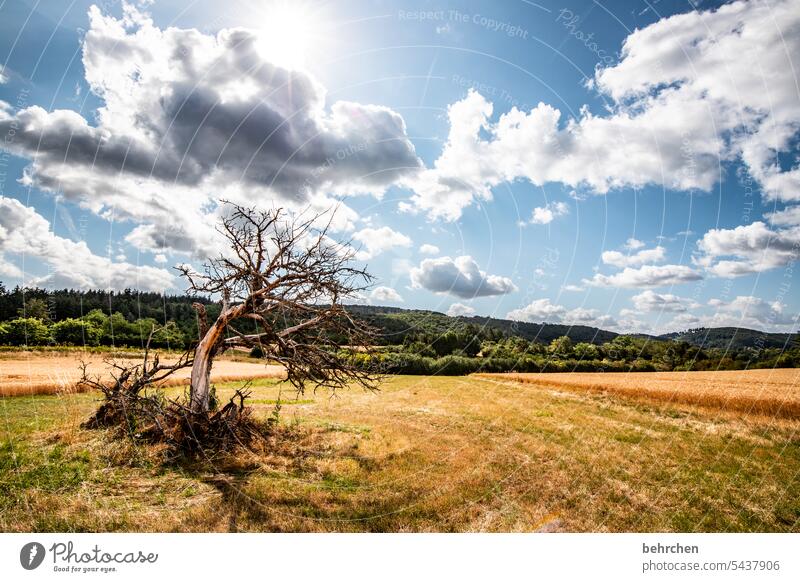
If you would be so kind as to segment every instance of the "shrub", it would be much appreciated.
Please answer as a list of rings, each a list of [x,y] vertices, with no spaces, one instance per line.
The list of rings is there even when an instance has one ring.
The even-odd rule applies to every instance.
[[[17,318],[6,323],[5,342],[11,345],[19,346],[30,345],[45,345],[51,341],[50,331],[47,325],[41,320],[34,318]]]
[[[432,365],[432,373],[440,375],[452,376],[469,374],[478,371],[480,367],[481,361],[477,359],[453,355],[449,355],[436,359]]]
[[[67,318],[52,325],[52,335],[55,342],[59,344],[70,345],[79,345],[94,346],[98,345],[102,331],[97,327],[88,321],[70,318]]]

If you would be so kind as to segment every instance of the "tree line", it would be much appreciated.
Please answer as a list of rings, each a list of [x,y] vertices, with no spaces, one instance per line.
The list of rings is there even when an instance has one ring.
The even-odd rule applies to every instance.
[[[379,330],[375,340],[380,349],[370,356],[341,349],[342,354],[357,364],[373,363],[375,357],[386,372],[414,374],[463,374],[478,371],[625,371],[730,370],[764,367],[800,367],[800,350],[794,341],[783,347],[726,346],[716,342],[714,347],[699,347],[681,339],[657,338],[610,334],[581,334],[587,341],[577,341],[565,335],[554,338],[516,334],[513,328],[482,325],[433,313],[359,307],[351,309],[360,317]],[[192,302],[203,303],[211,319],[218,316],[220,305],[210,300],[180,295],[173,296],[129,290],[118,292],[5,288],[0,283],[0,345],[19,346],[91,346],[144,347],[153,328],[152,347],[183,350],[199,338],[199,323]],[[240,326],[240,332],[251,333],[258,331],[245,322]],[[346,338],[333,335],[331,341],[346,347]],[[252,355],[260,355],[257,347]]]
[[[480,334],[473,335],[467,332],[449,332],[437,341],[415,338],[399,346],[388,346],[375,355],[348,354],[354,361],[366,364],[376,357],[385,371],[398,374],[441,375],[460,375],[478,372],[630,372],[732,370],[781,367],[792,368],[800,366],[800,348],[795,343],[785,348],[769,348],[759,349],[748,347],[731,350],[723,348],[701,348],[682,341],[665,340],[619,335],[612,340],[598,345],[587,342],[574,342],[567,336],[562,336],[547,343],[527,340],[517,336],[483,339]]]

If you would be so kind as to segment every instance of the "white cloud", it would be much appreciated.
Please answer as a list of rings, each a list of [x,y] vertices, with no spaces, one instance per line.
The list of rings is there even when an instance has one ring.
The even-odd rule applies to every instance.
[[[713,11],[695,11],[661,20],[630,35],[624,43],[621,62],[617,65],[600,71],[596,76],[597,86],[616,100],[635,98],[655,91],[676,103],[687,100],[708,107],[706,119],[713,122],[716,139],[697,139],[705,133],[689,134],[688,153],[708,151],[726,158],[739,154],[752,174],[761,184],[768,198],[793,199],[800,197],[800,170],[797,166],[783,173],[774,163],[776,151],[789,151],[800,115],[797,105],[797,86],[791,58],[800,51],[799,13],[796,0],[773,2],[733,2]],[[673,118],[678,126],[687,123],[683,114]]]
[[[683,313],[674,318],[666,327],[673,330],[702,327],[741,327],[774,332],[789,332],[796,331],[798,323],[798,314],[786,311],[786,305],[779,302],[768,302],[754,296],[738,296],[732,300],[711,299],[707,304],[715,310],[713,314],[695,314]]]
[[[380,193],[400,177],[421,167],[400,115],[385,107],[338,101],[326,106],[326,90],[307,72],[283,68],[267,60],[258,30],[224,29],[211,36],[195,29],[157,28],[148,16],[126,4],[121,19],[105,15],[94,5],[89,11],[89,28],[83,39],[83,66],[87,83],[102,104],[91,122],[72,110],[47,111],[37,105],[16,111],[0,101],[0,133],[16,127],[16,140],[0,146],[32,160],[25,172],[24,184],[59,193],[99,214],[140,223],[128,239],[140,249],[168,248],[174,239],[176,252],[214,251],[208,231],[215,221],[214,202],[218,197],[251,204],[300,208],[332,205],[329,194]]]
[[[765,214],[765,217],[771,224],[779,226],[796,226],[800,225],[800,205],[788,207],[780,211]]]
[[[756,273],[783,266],[797,259],[800,246],[800,226],[779,230],[772,230],[762,222],[758,221],[750,224],[736,227],[732,229],[711,229],[697,243],[699,254],[693,258],[697,264],[704,267],[717,276],[726,277],[733,277]]]
[[[677,296],[673,294],[660,294],[651,290],[647,290],[632,297],[633,304],[638,312],[669,312],[680,313],[685,312],[690,309],[696,309],[700,307],[700,304],[693,300]]]
[[[475,310],[473,307],[460,303],[453,303],[448,309],[446,313],[447,315],[452,317],[465,316],[470,316],[475,314]]]
[[[501,295],[517,291],[516,287],[510,278],[497,275],[488,275],[480,269],[478,265],[471,256],[461,256],[454,259],[447,257],[432,259],[424,259],[419,266],[412,269],[410,274],[413,287],[418,288],[423,288],[436,293],[445,293],[464,298]]]
[[[665,250],[663,246],[658,246],[652,249],[644,249],[633,253],[625,254],[618,251],[604,251],[601,256],[603,263],[611,265],[620,268],[641,266],[649,263],[662,262],[665,258]]]
[[[640,313],[629,309],[621,309],[619,312],[619,319],[614,330],[620,333],[648,333],[652,331],[652,326],[646,321],[639,318]]]
[[[507,312],[506,318],[512,320],[530,322],[547,322],[556,323],[561,322],[563,317],[567,310],[564,306],[554,304],[547,298],[535,300],[524,307]]]
[[[790,55],[800,54],[800,11],[795,0],[769,2],[733,2],[714,10],[696,11],[665,18],[630,34],[624,41],[619,64],[597,69],[591,84],[609,101],[609,112],[601,117],[584,108],[577,119],[562,120],[560,111],[542,102],[527,112],[513,108],[492,122],[493,105],[474,90],[448,108],[450,130],[447,142],[433,167],[403,180],[415,191],[410,203],[431,216],[455,221],[467,205],[492,198],[491,189],[501,183],[523,178],[538,186],[552,181],[601,193],[614,189],[652,184],[671,189],[709,191],[719,179],[721,163],[740,158],[770,199],[800,200],[800,165],[782,171],[774,162],[777,152],[790,152],[800,124],[796,80]]]
[[[422,244],[419,248],[419,253],[427,255],[434,255],[439,254],[440,250],[437,246],[431,244]]]
[[[626,249],[631,250],[637,250],[645,246],[645,243],[637,239],[633,238],[628,238],[625,245],[624,245]]]
[[[159,253],[154,256],[154,262],[155,262],[159,264],[165,264],[169,261],[168,260],[165,254],[161,253]]]
[[[23,271],[18,267],[9,261],[0,253],[0,276],[10,278],[17,279],[21,279],[24,275]]]
[[[403,302],[404,300],[396,290],[392,288],[384,286],[378,286],[371,291],[370,295],[370,299],[385,302]]]
[[[581,325],[605,328],[614,328],[618,325],[616,319],[609,314],[604,314],[598,310],[594,309],[576,308],[566,312],[563,319],[563,323],[571,325]]]
[[[581,286],[572,284],[569,284],[562,287],[563,291],[574,292],[581,292],[585,290],[585,288]]]
[[[594,286],[607,287],[650,288],[680,284],[698,280],[703,278],[698,272],[689,267],[681,265],[646,265],[639,268],[626,267],[623,271],[612,275],[595,274],[592,278],[583,282]]]
[[[569,207],[563,202],[551,202],[553,203],[548,203],[543,207],[537,207],[533,209],[530,221],[531,224],[548,224],[556,218],[569,214]]]
[[[101,289],[108,288],[116,289],[135,288],[147,291],[161,291],[174,286],[174,276],[166,270],[147,266],[139,266],[123,262],[113,262],[108,258],[95,255],[84,242],[77,242],[57,236],[51,231],[49,222],[34,210],[11,198],[0,197],[0,269],[8,275],[22,276],[22,271],[5,257],[6,253],[16,256],[24,255],[42,260],[49,266],[48,275],[22,282],[26,284],[55,288]]]
[[[571,325],[582,325],[598,327],[615,327],[618,323],[611,315],[602,313],[595,309],[577,308],[570,310],[561,305],[554,304],[548,299],[538,299],[522,308],[507,312],[506,318],[513,320],[536,323],[561,323]]]
[[[410,238],[386,226],[377,229],[373,228],[366,228],[359,231],[352,236],[354,240],[362,243],[363,248],[357,252],[355,256],[359,260],[368,260],[384,252],[397,247],[410,247],[412,243]]]
[[[728,302],[717,299],[709,300],[709,305],[715,308],[716,312],[711,318],[715,325],[758,325],[771,327],[776,326],[792,326],[797,324],[797,313],[787,313],[785,304],[778,302],[769,303],[760,298],[753,296],[739,296]]]

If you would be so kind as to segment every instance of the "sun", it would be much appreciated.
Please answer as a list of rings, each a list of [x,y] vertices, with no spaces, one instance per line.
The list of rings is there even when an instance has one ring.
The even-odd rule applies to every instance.
[[[303,69],[307,67],[309,55],[312,51],[319,34],[318,25],[318,16],[312,5],[299,2],[278,1],[272,3],[260,10],[258,17],[262,21],[254,25],[260,37],[259,48],[265,58],[274,63],[290,69]]]

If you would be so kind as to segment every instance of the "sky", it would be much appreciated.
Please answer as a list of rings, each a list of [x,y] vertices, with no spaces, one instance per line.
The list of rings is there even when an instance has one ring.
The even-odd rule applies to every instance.
[[[800,246],[800,61],[800,0],[753,0],[725,3],[672,1],[339,1],[117,2],[3,0],[0,7],[0,280],[7,287],[138,289],[176,294],[186,288],[173,266],[186,263],[197,266],[222,251],[213,227],[224,209],[219,200],[299,212],[333,212],[330,236],[356,245],[355,259],[376,277],[374,288],[353,300],[364,303],[543,322],[595,326],[619,332],[661,333],[705,326],[740,326],[769,331],[797,331],[800,296],[794,265]]]

